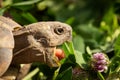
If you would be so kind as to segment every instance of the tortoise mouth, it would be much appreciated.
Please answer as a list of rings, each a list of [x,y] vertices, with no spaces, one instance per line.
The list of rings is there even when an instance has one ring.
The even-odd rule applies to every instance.
[[[57,46],[53,46],[55,47],[51,47],[46,50],[46,63],[51,67],[56,67],[60,66],[60,61],[56,55],[55,54]]]
[[[65,43],[66,42],[71,42],[69,41],[65,41],[65,42],[59,45],[53,46],[50,47],[50,45],[47,49],[46,51],[45,49],[46,53],[45,51],[46,55],[46,62],[49,66],[53,67],[57,67],[61,65],[60,62],[61,60],[65,58],[65,54],[63,50],[61,49],[61,45]],[[55,53],[59,52],[60,52],[60,54],[58,53],[58,55]],[[58,51],[58,49],[59,49],[59,50]],[[61,53],[62,53],[62,54],[61,55]]]

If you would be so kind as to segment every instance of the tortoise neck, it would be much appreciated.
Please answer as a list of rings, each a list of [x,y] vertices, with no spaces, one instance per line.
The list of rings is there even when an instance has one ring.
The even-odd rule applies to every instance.
[[[24,29],[21,29],[17,31],[13,32],[14,36],[15,43],[15,47],[13,51],[14,51],[15,54],[16,52],[29,46],[30,45],[28,39],[29,31],[28,30],[24,30],[27,28],[22,28]]]

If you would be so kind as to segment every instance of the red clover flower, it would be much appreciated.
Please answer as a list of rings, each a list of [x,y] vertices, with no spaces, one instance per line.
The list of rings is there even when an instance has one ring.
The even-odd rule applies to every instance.
[[[108,59],[106,55],[103,53],[96,53],[92,55],[92,66],[95,70],[99,72],[103,72],[107,70],[108,66],[107,68],[108,63]]]

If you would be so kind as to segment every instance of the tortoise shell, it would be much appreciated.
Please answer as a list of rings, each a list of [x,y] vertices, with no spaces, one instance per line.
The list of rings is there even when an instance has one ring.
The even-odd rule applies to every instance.
[[[8,68],[12,60],[13,52],[14,44],[14,40],[13,36],[12,31],[14,31],[14,29],[23,27],[21,26],[12,20],[8,18],[6,18],[2,16],[0,16],[0,75],[1,77],[4,73],[4,71],[5,73]]]

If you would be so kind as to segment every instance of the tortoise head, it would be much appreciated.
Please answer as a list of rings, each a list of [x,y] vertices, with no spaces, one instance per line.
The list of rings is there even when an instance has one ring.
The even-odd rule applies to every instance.
[[[23,30],[21,31],[26,31],[24,39],[22,39],[23,41],[24,42],[20,44],[24,44],[23,45],[27,43],[27,45],[25,48],[20,50],[21,49],[14,51],[19,53],[15,53],[16,56],[14,57],[13,61],[19,63],[23,63],[38,62],[42,62],[54,67],[59,65],[59,59],[55,56],[55,52],[56,46],[58,46],[65,42],[66,41],[70,41],[71,39],[72,34],[72,30],[70,26],[64,23],[58,22],[37,22],[39,23],[34,23],[26,26],[25,29],[27,30]],[[21,42],[16,38],[20,36],[16,36],[15,39],[16,44],[18,44]],[[14,46],[17,47],[17,46],[18,45]],[[25,41],[26,43],[24,43]],[[20,60],[17,60],[18,59]]]

